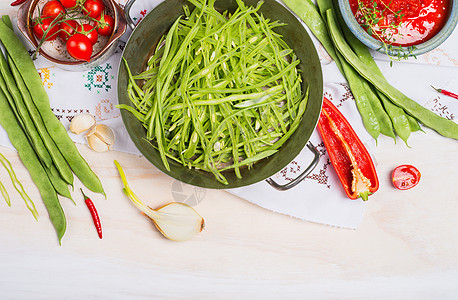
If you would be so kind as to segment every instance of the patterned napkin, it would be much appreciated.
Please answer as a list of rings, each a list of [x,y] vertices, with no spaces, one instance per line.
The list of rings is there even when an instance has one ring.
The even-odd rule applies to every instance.
[[[333,168],[319,133],[316,129],[309,140],[313,144],[320,154],[320,161],[313,171],[297,186],[287,191],[278,191],[274,189],[266,182],[261,182],[245,187],[228,190],[229,192],[270,210],[283,213],[297,218],[340,227],[357,229],[362,219],[365,203],[360,199],[352,201],[347,197]],[[326,83],[324,87],[324,96],[333,102],[347,119],[351,122],[353,128],[369,151],[375,146],[375,142],[365,129],[355,105],[354,100],[347,85],[339,83]],[[308,165],[314,157],[306,146],[297,157],[286,167],[271,178],[280,184],[290,181],[299,175]]]
[[[71,72],[60,69],[40,56],[35,62],[51,101],[51,108],[67,129],[72,118],[79,113],[89,113],[95,116],[97,122],[108,125],[115,131],[116,139],[114,150],[140,155],[124,127],[117,104],[117,72],[123,47],[131,32],[128,30],[119,43],[116,53],[105,62],[89,71],[83,72]],[[320,162],[311,174],[292,190],[285,192],[280,192],[269,186],[265,181],[246,187],[227,191],[267,209],[310,221],[346,228],[357,228],[362,219],[365,203],[360,200],[351,201],[346,197],[329,160],[319,134],[315,131],[310,140],[320,153]],[[326,53],[319,43],[313,38],[322,63],[325,82],[324,93],[341,111],[349,121],[370,152],[374,146],[374,142],[364,129],[359,115],[350,92],[337,68],[331,63]],[[456,30],[444,46],[411,62],[439,65],[456,66],[458,62],[458,51],[452,51],[458,44],[458,34]],[[306,147],[290,164],[272,178],[280,183],[290,180],[309,164],[313,156]],[[452,117],[458,114],[458,105],[445,97],[438,95],[422,104],[439,113],[447,113]],[[132,19],[137,23],[161,1],[157,0],[137,0],[131,11]],[[13,148],[5,132],[0,126],[0,145]],[[78,136],[70,133],[71,138],[77,143],[87,143],[82,135]],[[458,78],[441,87],[453,89],[457,86]],[[25,45],[33,50],[30,44],[23,38]],[[127,0],[118,0],[122,6]],[[22,37],[21,33],[16,29],[18,36]]]

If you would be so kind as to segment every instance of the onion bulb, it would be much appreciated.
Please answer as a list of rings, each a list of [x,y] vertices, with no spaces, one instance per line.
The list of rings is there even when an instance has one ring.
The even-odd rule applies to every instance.
[[[190,239],[203,230],[205,225],[204,220],[192,207],[186,204],[177,202],[172,202],[157,209],[153,209],[143,203],[133,192],[128,185],[126,177],[119,163],[115,160],[114,162],[119,172],[124,185],[123,191],[129,198],[135,206],[152,220],[159,231],[168,239],[176,241],[185,241]]]

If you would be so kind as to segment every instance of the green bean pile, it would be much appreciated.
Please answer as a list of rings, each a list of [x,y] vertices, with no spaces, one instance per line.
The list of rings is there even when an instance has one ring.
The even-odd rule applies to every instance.
[[[222,172],[232,168],[240,179],[240,167],[250,167],[256,162],[273,154],[297,128],[305,109],[308,97],[302,93],[300,72],[297,67],[299,61],[292,50],[273,29],[284,24],[267,20],[259,12],[262,2],[255,7],[247,6],[241,1],[237,1],[239,7],[233,14],[216,11],[213,5],[214,1],[189,0],[196,8],[191,11],[185,5],[184,16],[176,20],[148,61],[146,71],[137,75],[132,75],[127,65],[130,78],[127,89],[133,106],[118,105],[134,114],[146,129],[146,139],[159,151],[164,166],[169,169],[167,157],[186,166],[212,172],[220,183],[228,183]]]
[[[420,123],[436,131],[446,137],[458,139],[458,124],[440,116],[420,105],[389,84],[375,62],[367,47],[355,37],[343,20],[336,0],[316,0],[317,6],[310,0],[282,0],[285,4],[303,20],[333,59],[347,81],[352,93],[366,129],[371,136],[376,140],[380,134],[395,138],[397,134],[406,144],[411,133],[421,130]]]
[[[48,96],[44,88],[40,77],[27,50],[12,29],[12,25],[8,16],[4,16],[0,22],[0,40],[6,51],[5,56],[0,52],[0,123],[7,133],[11,142],[18,152],[20,158],[38,189],[48,212],[51,221],[56,230],[60,242],[66,230],[66,219],[58,198],[58,194],[72,199],[68,186],[73,186],[73,172],[87,188],[95,192],[105,194],[99,179],[91,169],[79,152],[67,133],[66,129],[53,113],[51,109]]]

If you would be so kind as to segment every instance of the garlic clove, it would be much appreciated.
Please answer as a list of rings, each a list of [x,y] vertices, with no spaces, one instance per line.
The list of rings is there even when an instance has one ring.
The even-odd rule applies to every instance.
[[[73,118],[70,124],[70,130],[72,133],[79,134],[83,132],[92,128],[96,124],[96,120],[95,119],[91,114],[86,113],[84,114],[79,114],[74,117]]]
[[[98,124],[100,125],[93,126],[89,131],[86,136],[87,141],[90,148],[97,152],[104,152],[110,150],[114,144],[115,140],[115,136],[113,131],[109,126],[102,124]]]

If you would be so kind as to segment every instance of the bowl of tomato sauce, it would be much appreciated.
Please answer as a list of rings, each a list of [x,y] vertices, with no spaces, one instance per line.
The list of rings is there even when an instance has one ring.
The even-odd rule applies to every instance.
[[[417,56],[433,50],[445,41],[451,35],[457,24],[458,18],[458,0],[338,0],[340,11],[345,22],[354,35],[363,43],[370,48],[394,57]]]

